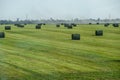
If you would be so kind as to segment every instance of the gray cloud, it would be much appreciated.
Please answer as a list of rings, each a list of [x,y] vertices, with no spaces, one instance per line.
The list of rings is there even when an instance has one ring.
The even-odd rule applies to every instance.
[[[120,10],[120,0],[0,0],[0,19],[11,19],[13,20],[17,18],[24,19],[26,18],[26,15],[28,15],[28,18],[31,19],[50,19],[48,18],[52,17],[56,19],[64,19],[81,18],[108,18],[110,14],[111,16],[111,18],[120,18],[120,14],[119,16]]]

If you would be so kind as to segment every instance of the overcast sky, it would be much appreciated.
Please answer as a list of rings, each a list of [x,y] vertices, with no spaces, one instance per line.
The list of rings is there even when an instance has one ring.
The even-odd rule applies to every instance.
[[[97,19],[98,18],[104,19],[109,18],[120,18],[120,0],[0,0],[0,20],[5,19],[17,20],[15,19],[18,18],[19,18],[23,20],[27,18],[30,19],[48,19],[52,17],[54,19],[70,19],[77,18],[82,19],[93,18]]]

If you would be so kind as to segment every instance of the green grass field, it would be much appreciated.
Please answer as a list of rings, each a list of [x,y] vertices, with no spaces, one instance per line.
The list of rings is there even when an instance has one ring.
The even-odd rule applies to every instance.
[[[0,32],[5,32],[6,37],[4,38],[0,38],[0,80],[120,80],[120,27],[116,28],[111,25],[109,27],[105,27],[102,25],[77,25],[79,26],[72,28],[74,29],[68,29],[62,26],[58,28],[54,25],[48,25],[42,26],[42,29],[38,30],[39,29],[35,29],[35,24],[29,24],[31,25],[26,25],[25,28],[19,28],[12,25],[12,30],[8,31],[5,31],[4,28],[5,25],[0,25]],[[81,36],[81,40],[71,40],[71,34],[73,33],[79,33]],[[102,36],[95,36],[95,30],[99,29],[98,30],[100,29],[104,31],[104,35]]]

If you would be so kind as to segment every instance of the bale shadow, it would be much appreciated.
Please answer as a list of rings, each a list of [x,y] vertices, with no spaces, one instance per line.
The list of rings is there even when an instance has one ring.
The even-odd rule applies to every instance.
[[[111,60],[111,62],[119,62],[120,64],[120,60]]]

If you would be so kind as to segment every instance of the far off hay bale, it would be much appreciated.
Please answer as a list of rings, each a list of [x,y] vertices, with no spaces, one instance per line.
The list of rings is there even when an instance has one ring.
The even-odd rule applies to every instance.
[[[40,25],[36,25],[36,29],[41,29],[41,26]]]
[[[67,25],[68,30],[69,29],[72,29],[73,28],[71,24]]]
[[[92,23],[89,23],[90,26]]]
[[[23,28],[25,26],[23,25],[18,25],[18,27]]]
[[[27,23],[24,23],[24,25],[27,25]]]
[[[11,26],[5,26],[5,30],[11,30]]]
[[[107,27],[111,24],[108,23],[105,23],[104,26]]]
[[[103,30],[96,30],[95,33],[96,36],[103,36]]]
[[[64,25],[64,23],[61,23],[61,25]]]
[[[19,24],[14,24],[14,26],[17,26]]]
[[[22,28],[25,26],[21,24],[15,24],[15,26]]]
[[[64,27],[67,27],[71,24],[64,23]]]
[[[96,23],[98,25],[101,23]]]
[[[43,25],[46,25],[44,22]]]
[[[59,23],[58,25],[57,23],[56,27],[60,27]]]
[[[77,26],[77,24],[73,23],[70,24],[75,27]]]
[[[72,25],[72,27],[77,25],[75,24],[70,24],[66,23],[65,22],[64,27],[71,27]]]
[[[73,40],[80,40],[80,34],[73,34],[71,35],[72,39]]]
[[[119,24],[118,23],[114,23],[113,26],[114,27],[119,27]]]
[[[0,32],[0,38],[5,38],[5,33],[4,32]]]

